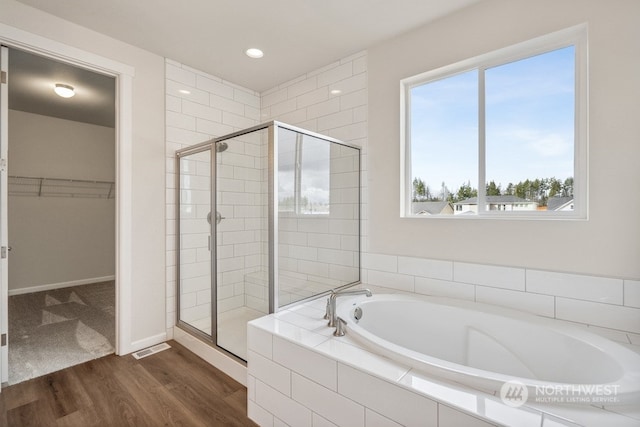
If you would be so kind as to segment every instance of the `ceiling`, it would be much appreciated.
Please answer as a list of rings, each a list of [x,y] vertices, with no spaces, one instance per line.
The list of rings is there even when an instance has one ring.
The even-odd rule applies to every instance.
[[[261,92],[305,73],[323,66],[481,0],[199,0],[69,0],[17,0],[23,3],[120,40],[217,76],[239,85]],[[243,53],[249,46],[264,50],[264,58],[258,60],[249,58]]]
[[[15,110],[110,127],[115,127],[115,79],[110,77],[33,54],[10,48],[9,55],[8,92],[9,108]],[[55,82],[73,86],[76,94],[71,98],[63,98],[54,93]]]
[[[190,0],[179,2],[167,0],[17,0],[93,30],[217,76],[234,83],[260,92],[372,46],[382,41],[439,18],[481,0]],[[11,109],[110,127],[115,127],[115,83],[114,78],[11,48],[9,59],[9,105]],[[54,83],[68,84],[75,87],[76,95],[68,100],[53,93]],[[263,59],[250,59],[243,52],[250,47],[258,47],[266,53]]]

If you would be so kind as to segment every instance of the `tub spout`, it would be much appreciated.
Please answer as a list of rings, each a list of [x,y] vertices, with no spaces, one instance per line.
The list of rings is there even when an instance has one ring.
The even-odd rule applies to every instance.
[[[336,327],[337,318],[336,311],[336,302],[337,298],[342,296],[365,295],[368,297],[372,297],[372,292],[368,289],[360,289],[356,290],[352,290],[338,291],[336,292],[332,291],[328,301],[327,312],[329,318],[328,327]]]

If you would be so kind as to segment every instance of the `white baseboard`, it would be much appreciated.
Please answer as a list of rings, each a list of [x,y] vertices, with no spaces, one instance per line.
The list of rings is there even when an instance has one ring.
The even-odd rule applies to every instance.
[[[191,335],[177,327],[174,327],[174,340],[182,345],[209,363],[222,371],[244,386],[247,387],[247,368],[242,364]]]
[[[108,276],[92,278],[82,279],[73,281],[56,283],[50,284],[39,285],[21,288],[13,289],[9,289],[8,294],[10,296],[31,293],[50,290],[96,283],[108,281],[115,280],[115,275],[111,275],[113,276]]]
[[[167,341],[167,336],[166,332],[165,332],[152,336],[136,341],[132,342],[129,348],[125,349],[126,352],[120,352],[119,355],[125,355],[142,349],[147,348],[160,343]]]

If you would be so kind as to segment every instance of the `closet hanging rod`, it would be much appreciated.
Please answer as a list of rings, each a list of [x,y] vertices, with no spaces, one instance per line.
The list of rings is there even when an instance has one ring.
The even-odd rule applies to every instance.
[[[99,184],[115,184],[115,181],[91,180],[80,179],[62,178],[40,177],[27,176],[23,176],[9,175],[8,178],[11,179],[23,179],[42,180],[64,182],[90,183]]]
[[[41,197],[45,196],[54,197],[104,198],[109,199],[114,197],[115,187],[115,181],[92,180],[80,179],[35,177],[10,175],[8,178],[9,194],[17,196],[36,196]]]

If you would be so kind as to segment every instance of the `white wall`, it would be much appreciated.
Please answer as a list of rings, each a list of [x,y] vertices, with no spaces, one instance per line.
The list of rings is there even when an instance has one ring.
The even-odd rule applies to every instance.
[[[44,197],[29,195],[9,195],[9,240],[12,250],[9,259],[9,290],[13,293],[37,286],[61,284],[109,277],[115,275],[115,199],[98,198]],[[115,167],[115,130],[111,128],[11,110],[9,114],[9,176],[19,176],[102,181],[114,181]]]
[[[640,193],[624,186],[640,182],[640,170],[637,166],[640,150],[638,142],[640,106],[635,95],[640,92],[640,56],[638,52],[640,3],[634,0],[607,2],[595,0],[563,0],[519,1],[487,0],[369,49],[369,185],[372,189],[370,201],[370,251],[376,253],[519,267],[631,279],[640,279],[640,220]],[[589,221],[484,220],[480,219],[400,219],[400,97],[399,81],[404,78],[584,22],[589,25]]]
[[[163,185],[158,185],[164,179],[164,59],[161,57],[11,0],[0,0],[0,22],[13,27],[134,67],[132,114],[133,123],[132,168],[132,274],[131,305],[133,309],[130,319],[125,320],[131,324],[131,346],[147,345],[154,340],[162,340],[165,335],[165,272],[162,267],[165,263],[165,225],[163,213],[165,209]]]

